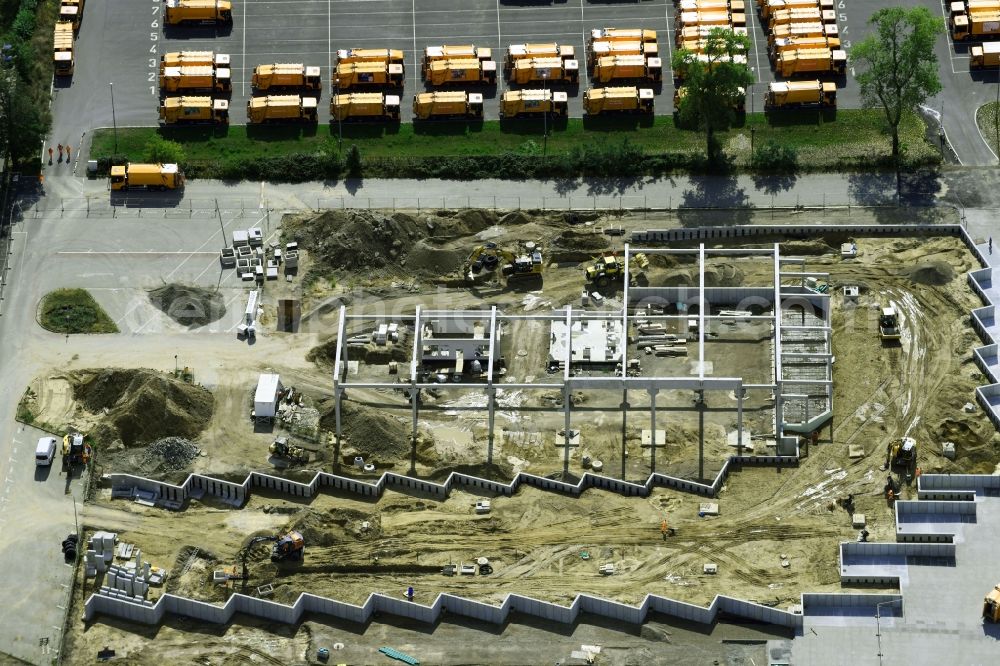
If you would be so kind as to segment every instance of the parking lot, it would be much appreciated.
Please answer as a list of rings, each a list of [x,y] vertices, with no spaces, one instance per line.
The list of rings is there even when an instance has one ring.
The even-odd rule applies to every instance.
[[[164,32],[160,18],[162,0],[144,0],[112,6],[109,0],[90,0],[79,37],[76,73],[68,87],[56,88],[53,138],[67,141],[96,126],[156,125],[159,94],[157,79],[160,55],[170,51],[204,49],[230,54],[233,72],[231,122],[244,124],[253,68],[261,63],[294,62],[321,66],[324,83],[320,101],[320,123],[329,122],[330,79],[338,48],[396,48],[406,53],[406,77],[402,95],[403,120],[412,118],[412,95],[428,89],[420,79],[419,63],[426,45],[470,43],[495,49],[494,58],[499,62],[510,43],[553,42],[575,46],[581,64],[579,85],[554,84],[569,92],[570,115],[582,116],[582,95],[591,84],[585,66],[585,42],[590,30],[605,27],[639,27],[657,30],[665,69],[674,50],[673,25],[676,9],[673,0],[628,2],[585,0],[546,2],[539,0],[308,0],[235,0],[232,28],[190,27]],[[941,115],[949,139],[965,164],[991,164],[997,160],[979,135],[973,118],[976,107],[995,98],[997,73],[968,73],[967,45],[954,46],[949,36],[941,36],[937,46],[944,92],[928,104],[928,115]],[[749,60],[758,80],[749,93],[747,111],[760,111],[767,83],[776,79],[767,56],[767,35],[752,0],[747,3],[747,25],[751,41]],[[866,35],[868,17],[877,9],[894,4],[892,0],[837,0],[838,27],[844,49]],[[839,108],[860,107],[859,91],[849,62],[847,75],[838,81]],[[656,114],[672,114],[673,84],[668,74],[656,95]],[[486,118],[498,118],[499,97],[509,84],[501,79],[495,88],[484,88]],[[944,0],[918,0],[936,15],[946,16]],[[114,115],[111,107],[108,82],[114,83]]]

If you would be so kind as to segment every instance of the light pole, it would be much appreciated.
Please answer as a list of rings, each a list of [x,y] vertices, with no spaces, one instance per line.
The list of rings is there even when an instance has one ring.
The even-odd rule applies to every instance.
[[[545,156],[547,152],[547,120],[550,107],[544,107],[543,118],[543,156]],[[552,103],[548,100],[547,79],[548,71],[544,70],[542,74],[543,86],[543,103]]]
[[[115,156],[117,156],[118,146],[117,126],[116,121],[114,98],[113,86],[113,82],[109,83],[110,88],[110,92],[112,111],[114,134],[114,150]]]
[[[880,620],[880,611],[882,606],[898,603],[902,603],[902,598],[888,601],[877,603],[876,608],[877,630],[876,634],[878,641],[878,653],[879,663],[881,664],[883,655],[881,643]]]

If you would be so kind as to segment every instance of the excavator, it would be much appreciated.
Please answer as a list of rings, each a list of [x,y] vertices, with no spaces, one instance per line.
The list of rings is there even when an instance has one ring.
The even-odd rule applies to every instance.
[[[541,280],[543,261],[542,253],[534,242],[525,242],[520,244],[516,253],[502,248],[495,243],[488,242],[475,248],[466,261],[463,267],[463,274],[468,283],[474,283],[477,276],[483,273],[491,273],[500,268],[501,273],[508,283],[515,280],[536,279]]]
[[[309,453],[303,448],[288,443],[287,437],[277,437],[269,447],[269,451],[272,455],[286,459],[294,464],[299,463],[306,463],[309,459]]]
[[[1000,584],[997,584],[987,595],[984,599],[983,609],[982,614],[985,619],[995,623],[1000,622]]]
[[[884,470],[889,469],[890,471],[898,469],[903,470],[907,483],[912,480],[916,471],[917,455],[916,441],[912,438],[908,437],[891,440],[887,446],[886,461],[882,468]]]
[[[585,273],[587,283],[595,284],[600,287],[606,286],[612,282],[623,282],[626,270],[626,258],[615,253],[605,253],[595,258],[594,263],[586,268]],[[631,255],[632,264],[630,268],[630,275],[634,278],[633,272],[645,270],[649,265],[648,257],[643,253]]]
[[[239,551],[238,556],[242,569],[242,579],[245,592],[249,575],[247,563],[250,555],[256,545],[263,542],[274,542],[271,551],[270,558],[271,562],[276,563],[286,560],[302,561],[304,554],[304,539],[301,533],[296,531],[291,531],[282,536],[266,535],[254,537]]]
[[[87,465],[92,455],[92,450],[89,444],[85,443],[83,434],[77,433],[69,433],[63,437],[62,456],[63,469],[69,469],[78,464]]]

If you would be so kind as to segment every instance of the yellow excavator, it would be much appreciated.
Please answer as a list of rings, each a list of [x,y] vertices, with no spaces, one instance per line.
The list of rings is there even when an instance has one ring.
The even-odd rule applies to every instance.
[[[594,263],[586,268],[585,273],[587,283],[594,284],[600,287],[606,286],[612,282],[622,282],[626,271],[626,258],[615,253],[605,253],[595,258]],[[649,265],[649,260],[643,252],[631,255],[632,264],[629,268],[630,277],[635,278],[637,273],[645,270]]]
[[[63,437],[62,456],[63,469],[69,469],[76,465],[81,464],[85,466],[89,463],[92,453],[90,445],[85,443],[84,435],[79,433],[69,433]]]
[[[882,468],[891,470],[900,469],[905,472],[907,482],[911,481],[915,473],[917,460],[917,449],[916,442],[913,438],[907,437],[891,440],[887,446],[886,461]]]
[[[1000,584],[997,584],[987,595],[984,600],[982,615],[985,619],[995,623],[1000,622]]]
[[[477,276],[486,273],[493,273],[499,268],[501,273],[508,283],[515,280],[534,279],[540,280],[543,266],[543,255],[534,242],[525,242],[520,244],[516,253],[500,247],[495,243],[488,242],[475,248],[463,266],[463,274],[467,282],[471,284],[476,281]]]

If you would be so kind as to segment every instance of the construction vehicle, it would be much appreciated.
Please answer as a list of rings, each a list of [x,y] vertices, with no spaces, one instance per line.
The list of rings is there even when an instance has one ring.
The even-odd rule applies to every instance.
[[[639,88],[634,87],[615,87],[593,88],[587,90],[584,96],[584,112],[589,115],[597,115],[605,113],[641,113],[652,114],[654,109],[654,90],[646,88]]]
[[[194,23],[212,23],[231,24],[233,20],[232,15],[232,5],[230,0],[165,0],[164,11],[164,25],[175,26]]]
[[[330,113],[334,120],[348,120],[354,118],[381,118],[398,121],[400,117],[400,97],[395,95],[389,95],[380,92],[376,93],[350,93],[331,96]]]
[[[431,61],[425,72],[425,78],[431,85],[436,86],[463,84],[483,84],[492,85],[496,83],[496,63],[491,60],[482,60],[474,58],[456,58],[454,59],[439,59]]]
[[[483,95],[476,93],[468,93],[464,91],[437,91],[429,93],[421,93],[414,96],[413,111],[415,118],[422,120],[433,118],[483,118]]]
[[[678,29],[682,29],[694,26],[705,26],[722,28],[737,27],[746,27],[746,13],[713,10],[715,11],[684,11],[679,14],[676,24]]]
[[[817,107],[836,107],[836,84],[817,80],[811,81],[791,81],[771,82],[765,97],[765,110],[784,108]]]
[[[734,13],[745,14],[745,4],[743,0],[678,0],[677,5],[678,9],[682,12],[699,11],[707,12],[714,11],[730,11]]]
[[[587,283],[595,284],[599,287],[604,287],[613,282],[623,282],[626,271],[626,262],[625,257],[614,253],[605,253],[595,259],[593,264],[585,268],[585,276]],[[648,257],[643,253],[630,255],[633,265],[629,267],[630,272],[635,270],[644,271],[649,265]]]
[[[984,601],[982,616],[985,619],[995,623],[1000,622],[1000,584],[998,584],[985,596]]]
[[[601,41],[590,43],[588,50],[588,66],[592,69],[599,58],[610,56],[643,55],[649,57],[658,57],[658,47],[656,43],[645,43],[638,41]]]
[[[493,61],[491,48],[480,48],[473,45],[443,45],[441,46],[426,46],[421,68],[423,77],[427,78],[430,64],[438,60],[469,59],[476,59],[484,62]]]
[[[181,96],[164,98],[159,110],[160,121],[167,125],[176,124],[208,123],[215,124],[229,124],[229,104],[228,100],[203,96]]]
[[[963,41],[973,38],[982,39],[993,38],[1000,35],[1000,11],[985,11],[966,14],[960,14],[950,19],[952,36],[955,41]]]
[[[907,437],[891,440],[887,445],[885,464],[881,468],[884,472],[887,468],[890,472],[898,470],[902,470],[905,473],[907,482],[911,481],[914,476],[917,462],[917,449],[916,442],[913,438]]]
[[[768,19],[768,28],[773,31],[778,26],[784,25],[820,22],[826,24],[836,24],[836,12],[829,10],[822,10],[817,7],[810,8],[800,8],[786,9],[773,12]]]
[[[562,91],[536,90],[506,90],[501,99],[500,118],[507,118],[546,113],[561,116],[567,115],[568,94]]]
[[[53,49],[54,71],[56,76],[72,76],[75,67],[74,48],[74,35],[72,22],[60,21],[55,24]]]
[[[304,539],[302,533],[295,531],[291,531],[281,536],[274,536],[268,535],[253,537],[239,552],[237,556],[241,565],[241,578],[245,592],[249,578],[247,562],[255,546],[261,543],[274,542],[270,555],[271,562],[276,563],[288,560],[301,561],[304,557]]]
[[[334,73],[333,82],[335,86],[341,89],[347,89],[358,86],[388,86],[399,87],[403,86],[404,74],[403,65],[381,61],[361,61],[359,62],[342,62],[338,64]]]
[[[589,46],[597,42],[632,42],[637,41],[644,44],[656,44],[657,40],[657,34],[655,30],[645,29],[613,28],[605,28],[601,29],[592,29],[589,41]]]
[[[402,68],[405,68],[405,55],[402,50],[388,49],[341,49],[337,51],[337,64],[372,62],[380,62],[398,65]]]
[[[163,74],[168,67],[201,66],[211,66],[217,69],[229,70],[231,60],[229,55],[210,51],[182,51],[166,53],[160,57],[160,74]]]
[[[535,243],[531,242],[520,243],[517,252],[512,252],[501,248],[495,243],[489,242],[475,248],[463,266],[463,274],[468,283],[473,283],[479,275],[492,273],[499,268],[502,275],[508,283],[516,280],[535,279],[541,279],[543,264],[542,254]]]
[[[828,73],[840,76],[846,72],[847,54],[843,49],[832,50],[828,48],[818,48],[816,49],[796,49],[784,51],[778,54],[775,61],[775,68],[778,74],[783,77],[789,77],[803,74]]]
[[[269,452],[271,455],[283,458],[294,464],[308,462],[309,458],[309,453],[304,448],[290,444],[287,437],[278,437],[272,443],[269,448]]]
[[[838,25],[819,22],[811,22],[807,23],[796,23],[776,26],[770,31],[769,38],[769,46],[773,47],[778,40],[789,38],[818,37],[837,37],[839,34]]]
[[[573,46],[550,43],[543,44],[513,44],[508,47],[504,64],[504,70],[508,71],[514,68],[515,64],[518,60],[527,59],[557,58],[569,61],[575,61],[575,50]]]
[[[512,83],[523,84],[539,81],[562,81],[572,83],[577,83],[579,75],[579,68],[578,61],[574,60],[555,57],[545,58],[524,58],[516,60],[508,73],[508,78]]]
[[[630,80],[644,79],[656,82],[662,80],[662,66],[661,59],[657,57],[648,57],[641,55],[630,55],[626,56],[609,56],[598,59],[593,70],[593,79],[598,82],[607,83],[612,81],[625,79]]]
[[[879,329],[879,337],[884,342],[888,342],[899,341],[901,337],[897,313],[893,306],[888,306],[881,309],[878,325]]]
[[[92,453],[91,446],[85,442],[84,434],[73,432],[64,436],[62,448],[62,465],[64,470],[68,470],[77,465],[87,465],[91,459]]]
[[[762,18],[766,20],[773,12],[787,9],[816,7],[825,10],[834,10],[834,0],[758,0],[758,4]]]
[[[675,44],[680,48],[685,43],[694,42],[707,39],[713,30],[720,29],[726,31],[730,31],[739,36],[748,37],[748,32],[746,27],[738,27],[711,25],[703,26],[699,25],[680,27],[676,32],[675,37]]]
[[[74,31],[78,31],[81,24],[84,5],[83,0],[62,0],[60,7],[58,21],[70,23]]]
[[[231,72],[230,68],[217,68],[206,65],[195,66],[165,67],[159,78],[160,93],[193,92],[229,93],[232,89]]]
[[[111,167],[110,182],[111,190],[126,190],[140,187],[163,190],[183,188],[185,180],[183,172],[179,168],[177,164],[129,164]]]
[[[840,39],[836,37],[829,37],[825,36],[801,37],[784,37],[776,40],[769,46],[769,56],[772,62],[776,59],[778,54],[790,50],[816,48],[841,49],[841,44]]]
[[[995,68],[1000,67],[1000,42],[994,41],[983,42],[981,45],[973,46],[970,50],[970,69],[978,69]]]
[[[298,95],[254,97],[247,102],[247,117],[248,123],[257,124],[271,122],[300,122],[313,123],[317,122],[317,100],[313,97],[305,97]]]
[[[321,75],[319,66],[307,66],[300,63],[294,64],[288,63],[284,64],[277,64],[259,65],[254,68],[252,78],[252,87],[257,91],[265,92],[271,90],[292,90],[301,89],[317,91],[321,90]]]

